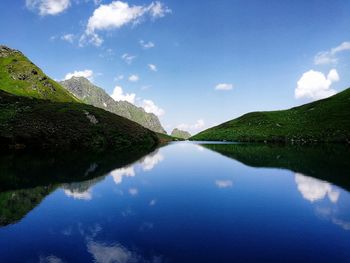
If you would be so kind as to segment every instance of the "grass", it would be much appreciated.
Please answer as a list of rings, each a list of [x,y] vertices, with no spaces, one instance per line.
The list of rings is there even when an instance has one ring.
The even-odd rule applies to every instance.
[[[159,139],[161,144],[165,144],[171,142],[171,141],[175,141],[184,140],[182,139],[176,138],[167,134],[161,133],[156,133]]]
[[[68,102],[78,102],[78,100],[74,97],[59,84],[45,75],[40,68],[35,65],[19,51],[13,50],[3,46],[0,46],[0,89],[12,94],[20,96],[32,97],[40,99],[45,99],[53,101]]]
[[[350,88],[329,98],[317,101],[287,110],[264,112],[254,112],[246,114],[240,117],[204,131],[192,137],[191,140],[233,141],[252,142],[281,142],[285,143],[294,142],[299,143],[322,142],[350,142]]]

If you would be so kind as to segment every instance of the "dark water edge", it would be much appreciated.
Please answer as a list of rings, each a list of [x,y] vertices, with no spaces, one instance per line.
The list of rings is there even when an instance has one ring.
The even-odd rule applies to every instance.
[[[339,144],[324,144],[306,145],[302,146],[298,145],[259,144],[242,143],[228,144],[209,144],[203,143],[202,146],[230,158],[252,167],[263,168],[274,168],[285,169],[330,182],[347,190],[350,191],[350,146]]]
[[[155,147],[149,149],[143,148],[130,148],[124,151],[107,151],[99,153],[93,152],[88,153],[84,152],[60,153],[56,154],[50,153],[33,153],[17,152],[7,155],[0,155],[0,192],[47,185],[82,181],[102,176],[114,169],[122,167],[134,162],[155,150]]]
[[[29,154],[25,152],[13,152],[12,154],[0,156],[0,226],[16,223],[20,220],[30,211],[38,205],[44,198],[63,185],[67,188],[71,187],[82,191],[84,188],[88,188],[102,180],[106,174],[111,171],[133,163],[156,149],[149,151],[142,149],[133,149],[131,148],[126,151],[110,151],[99,153],[82,153],[76,152],[69,154],[35,153]]]

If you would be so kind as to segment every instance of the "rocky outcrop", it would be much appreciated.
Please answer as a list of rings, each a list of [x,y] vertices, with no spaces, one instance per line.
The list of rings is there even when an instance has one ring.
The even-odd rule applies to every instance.
[[[177,129],[176,127],[172,132],[171,135],[172,136],[177,138],[186,139],[190,138],[191,136],[191,134],[189,132]]]
[[[101,88],[94,85],[87,79],[83,77],[72,77],[71,79],[60,82],[60,84],[64,87],[76,97],[86,103],[106,110],[131,120],[153,131],[166,134],[166,132],[162,126],[157,116],[152,113],[147,113],[142,107],[138,107],[126,101],[115,101]]]

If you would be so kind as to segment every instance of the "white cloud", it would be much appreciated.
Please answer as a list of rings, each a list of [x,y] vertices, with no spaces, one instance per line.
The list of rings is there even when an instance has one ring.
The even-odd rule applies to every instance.
[[[123,177],[134,177],[136,175],[134,170],[133,166],[129,166],[127,167],[116,169],[114,170],[110,173],[113,178],[113,179],[116,184],[120,184],[122,181]]]
[[[61,35],[61,39],[70,43],[73,43],[74,41],[75,36],[72,34],[66,34],[62,36]]]
[[[141,86],[141,90],[147,90],[151,88],[153,86],[149,85],[143,85],[145,86]]]
[[[136,188],[130,188],[129,191],[130,195],[134,196],[138,194],[138,189]]]
[[[140,40],[140,42],[139,42],[142,48],[147,49],[154,48],[155,46],[155,44],[154,43],[150,41],[146,42],[144,40]]]
[[[197,121],[194,125],[194,129],[200,129],[204,127],[205,125],[205,124],[204,120],[200,119],[198,120]]]
[[[327,78],[331,83],[339,81],[340,79],[338,72],[334,69],[332,69],[327,76]]]
[[[115,81],[119,81],[124,79],[124,75],[119,75],[115,77],[114,80]]]
[[[167,13],[172,11],[160,2],[156,1],[147,6],[140,5],[136,5],[130,6],[127,2],[117,1],[113,1],[108,4],[103,4],[98,7],[94,11],[92,15],[89,19],[86,27],[84,35],[82,37],[82,43],[86,42],[94,44],[98,46],[102,44],[103,40],[96,32],[98,31],[109,30],[117,29],[129,24],[135,25],[141,23],[143,18],[148,16],[154,19],[162,17]],[[89,41],[91,37],[93,40]]]
[[[62,12],[68,8],[71,4],[70,0],[26,0],[26,6],[28,9],[38,11],[41,16],[52,15],[56,15]]]
[[[157,72],[157,66],[153,64],[148,64],[148,68],[152,71]]]
[[[90,189],[86,191],[80,192],[82,191],[77,191],[69,189],[65,189],[64,192],[66,196],[71,197],[75,199],[82,200],[91,200],[92,198],[92,194]]]
[[[232,187],[233,183],[232,184],[232,180],[216,180],[215,183],[218,188],[227,188]]]
[[[233,84],[227,83],[219,83],[221,84],[217,84],[215,87],[215,90],[223,90],[227,91],[228,90],[232,90],[233,86]]]
[[[164,156],[160,153],[158,151],[153,153],[152,153],[147,156],[141,161],[141,165],[144,171],[148,171],[153,169],[158,163],[164,160]]]
[[[148,155],[138,162],[138,163],[142,168],[145,171],[149,171],[153,169],[158,163],[164,160],[164,156],[158,151],[156,151]],[[122,183],[124,177],[132,177],[136,176],[135,167],[137,166],[133,165],[132,165],[116,169],[109,173],[112,177],[115,184],[119,184]]]
[[[130,94],[128,93],[124,94],[122,87],[118,86],[117,85],[114,89],[112,94],[111,95],[112,98],[116,101],[126,101],[133,104],[135,103],[135,100],[136,94],[132,93]]]
[[[130,75],[128,79],[130,82],[137,82],[139,80],[139,76],[134,74],[132,75]]]
[[[165,111],[161,108],[159,107],[151,100],[144,99],[141,104],[141,105],[147,113],[152,113],[156,115],[157,116],[161,116],[165,114]]]
[[[157,116],[161,116],[165,114],[165,111],[161,108],[156,105],[152,100],[146,99],[136,98],[136,93],[124,93],[122,87],[120,86],[116,86],[110,96],[116,101],[126,101],[135,105],[141,107],[148,113],[152,113],[156,115]],[[128,80],[132,81],[134,81],[137,79],[134,77]],[[136,99],[137,99],[138,103],[136,103]]]
[[[295,90],[295,98],[299,99],[300,98],[320,99],[328,97],[333,95],[337,93],[334,89],[331,88],[332,83],[340,80],[337,70],[333,69],[328,73],[327,77],[321,72],[311,70],[304,73],[297,83],[297,87]]]
[[[187,124],[183,123],[176,126],[178,129],[190,132],[192,134],[193,134],[201,130],[205,127],[205,121],[203,119],[199,119],[193,124]]]
[[[317,54],[316,55],[314,58],[314,63],[315,65],[330,64],[334,64],[338,62],[337,54],[344,51],[350,50],[350,42],[343,42],[338,46],[331,49],[327,51],[322,51]]]
[[[136,57],[137,56],[130,55],[127,53],[126,53],[121,56],[123,57],[121,57],[124,62],[128,64],[131,64]]]
[[[94,33],[91,33],[87,34],[85,33],[80,37],[79,42],[79,46],[82,47],[86,45],[87,44],[91,44],[97,47],[101,46],[104,41],[98,34]]]
[[[65,262],[61,259],[53,255],[50,255],[46,257],[40,256],[39,263],[63,263]]]
[[[333,189],[330,183],[323,181],[310,177],[305,176],[301,174],[296,173],[295,176],[295,181],[297,185],[299,192],[302,194],[303,198],[311,202],[313,202],[321,200],[323,200],[327,195],[331,202],[336,203],[338,200],[340,193],[339,191],[333,190]]]
[[[73,77],[84,77],[92,81],[93,79],[93,71],[88,69],[80,71],[76,71],[69,73],[67,73],[64,79],[65,80],[67,80]]]
[[[136,254],[130,251],[126,248],[118,244],[109,245],[92,241],[89,241],[87,245],[88,250],[92,255],[94,259],[94,262],[101,263],[124,262],[124,263],[131,262],[138,262],[139,258],[140,257]]]

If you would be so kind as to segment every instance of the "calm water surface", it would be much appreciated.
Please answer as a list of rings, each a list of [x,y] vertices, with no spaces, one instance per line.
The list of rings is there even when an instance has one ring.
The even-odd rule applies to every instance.
[[[114,161],[113,156],[106,158],[87,158],[80,162],[72,158],[69,162],[55,159],[38,159],[5,157],[0,160],[1,183],[0,202],[0,262],[94,262],[103,263],[122,262],[338,262],[350,262],[350,152],[348,148],[330,147],[271,147],[262,145],[212,144],[197,144],[182,142],[168,145],[138,160]],[[66,179],[76,175],[76,182]]]

